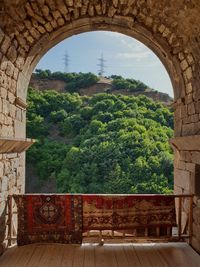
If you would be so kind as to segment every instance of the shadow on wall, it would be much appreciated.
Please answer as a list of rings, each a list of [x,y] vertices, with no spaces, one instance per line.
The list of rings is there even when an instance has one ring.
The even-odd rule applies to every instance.
[[[6,221],[7,221],[6,217],[6,213],[8,202],[7,200],[5,206],[1,211],[0,209],[0,255],[2,255],[6,247],[6,241],[5,243],[6,237]]]

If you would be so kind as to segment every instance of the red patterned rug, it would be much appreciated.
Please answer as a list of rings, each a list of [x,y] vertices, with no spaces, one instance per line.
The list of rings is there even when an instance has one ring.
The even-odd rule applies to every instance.
[[[138,229],[142,227],[154,228],[157,227],[171,227],[176,225],[175,206],[174,196],[136,195],[121,196],[109,195],[83,195],[83,231],[94,230],[129,230]]]
[[[16,202],[18,209],[18,235],[17,239],[18,245],[23,245],[31,243],[43,242],[70,243],[82,243],[82,199],[81,195],[64,195],[15,195],[14,198]]]

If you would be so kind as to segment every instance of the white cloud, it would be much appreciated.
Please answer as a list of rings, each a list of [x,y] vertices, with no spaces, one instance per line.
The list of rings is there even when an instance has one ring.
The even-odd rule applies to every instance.
[[[138,61],[140,61],[144,59],[149,57],[149,55],[148,51],[143,51],[139,52],[129,52],[117,53],[115,57],[119,59],[125,60],[130,59],[134,59]]]
[[[124,35],[119,33],[108,32],[104,32],[105,35],[113,38],[117,38],[118,44],[120,44],[121,48],[120,50],[123,51],[127,51],[125,52],[120,52],[113,54],[114,58],[124,60],[130,59],[134,59],[138,61],[149,58],[152,54],[152,51],[143,44],[138,41],[135,39]]]

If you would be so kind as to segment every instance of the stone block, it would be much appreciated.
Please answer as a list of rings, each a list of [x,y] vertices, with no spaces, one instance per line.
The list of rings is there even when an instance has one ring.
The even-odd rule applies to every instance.
[[[197,101],[193,104],[195,104],[195,113],[200,114],[200,101]]]
[[[11,62],[15,62],[15,61],[17,57],[17,51],[14,45],[10,46],[10,48],[8,50],[7,56],[10,61],[11,59]]]
[[[180,109],[180,118],[184,118],[187,117],[187,106],[186,105],[182,105]]]
[[[194,123],[189,123],[191,124],[183,124],[182,127],[182,135],[184,136],[193,135],[195,131],[195,127]]]
[[[3,99],[2,102],[2,109],[4,114],[7,115],[9,111],[9,102],[7,100]]]
[[[44,26],[47,32],[51,32],[53,29],[53,28],[50,22],[49,22],[44,25]]]
[[[4,192],[8,190],[8,177],[7,176],[3,176],[1,179],[1,188],[2,192]]]
[[[199,135],[200,133],[200,121],[194,123],[194,127],[193,134],[195,135]]]
[[[190,187],[190,172],[185,170],[183,170],[175,169],[174,174],[174,185],[179,186],[177,187],[181,187],[188,191],[189,191]]]
[[[2,113],[0,113],[0,120],[1,124],[4,124],[5,119],[5,115]],[[2,134],[2,136],[3,136],[3,135]]]
[[[195,173],[191,173],[190,178],[190,190],[191,194],[195,194],[196,189],[195,185],[196,179],[196,174]]]
[[[0,162],[0,177],[3,177],[4,173],[4,166],[3,162]]]
[[[193,88],[192,87],[192,83],[188,83],[186,86],[186,93],[188,94],[192,92]]]
[[[4,39],[1,45],[1,51],[3,54],[7,54],[6,53],[9,48],[11,44],[11,40],[6,34],[4,38]]]
[[[1,29],[0,27],[0,43],[1,43],[4,37],[4,34],[2,30]]]
[[[10,86],[9,91],[13,93],[13,94],[17,94],[16,93],[17,84],[15,79],[11,79],[11,88]]]
[[[26,101],[27,92],[26,88],[27,89],[29,82],[29,80],[21,73],[19,73],[17,87],[17,97],[21,98],[24,101]]]
[[[67,5],[67,6],[72,7],[73,5],[73,0],[65,0],[65,1]]]
[[[63,18],[58,18],[57,22],[59,26],[63,26],[65,23],[65,22]]]
[[[45,28],[40,25],[39,27],[38,25],[38,31],[42,34],[44,34],[46,32]]]
[[[174,185],[174,194],[183,194],[183,188],[176,185]]]
[[[11,117],[7,116],[5,116],[5,120],[4,121],[5,125],[12,125],[13,123],[13,119]]]
[[[171,32],[169,28],[166,27],[163,32],[162,35],[164,38],[168,38],[166,37],[170,36]]]
[[[11,104],[13,104],[15,102],[15,98],[16,98],[14,94],[10,92],[8,92],[8,99]]]
[[[178,121],[175,120],[174,135],[176,137],[181,135],[182,131],[182,120],[178,120]]]
[[[188,68],[188,63],[185,58],[183,61],[181,61],[180,65],[182,70],[184,71],[185,70]]]
[[[115,14],[117,10],[115,7],[111,6],[110,6],[108,10],[108,17],[113,17]]]
[[[7,89],[6,89],[2,87],[0,89],[0,94],[1,98],[6,99],[7,97]]]
[[[196,164],[192,163],[187,163],[186,161],[185,166],[186,170],[191,171],[189,172],[195,173]]]
[[[49,7],[47,5],[43,5],[41,10],[44,16],[47,17],[49,16]]]
[[[22,109],[17,107],[16,110],[16,120],[21,121],[22,121]]]
[[[198,151],[192,151],[191,154],[191,162],[193,163],[200,164],[200,152]]]
[[[11,173],[12,171],[12,169],[10,161],[5,161],[4,164],[4,175],[7,175]]]
[[[3,71],[5,71],[7,67],[7,64],[8,60],[4,55],[3,58],[1,61],[0,69]]]
[[[192,55],[193,54],[188,54],[187,56],[187,60],[190,65],[192,65],[194,63],[194,59]]]
[[[8,127],[10,127],[6,125],[2,125],[1,132],[1,136],[6,137],[9,135],[9,131]]]
[[[189,104],[188,104],[187,108],[189,116],[190,115],[196,114],[195,113],[195,105],[193,102]],[[194,100],[190,100],[192,101]]]
[[[185,104],[187,105],[194,102],[193,95],[191,92],[189,95],[188,93],[185,97]]]
[[[186,162],[184,161],[180,161],[182,160],[178,161],[178,165],[177,168],[181,170],[185,170],[186,168]]]
[[[2,100],[0,96],[0,114],[2,111]],[[0,119],[1,123],[3,122],[1,121]]]
[[[24,63],[24,58],[19,56],[16,60],[15,65],[16,63],[17,68],[20,70],[22,70]],[[34,41],[32,37],[30,36],[29,35],[28,40],[30,43]]]
[[[161,24],[158,29],[159,32],[162,33],[163,33],[166,27],[164,26],[166,25]]]
[[[12,164],[14,160],[14,163],[17,159],[18,161],[17,154],[18,153],[9,153],[8,155],[7,153],[7,158],[10,159],[16,158],[15,159],[11,161],[11,165]],[[15,166],[14,168],[16,168]]]
[[[14,65],[10,62],[7,63],[6,74],[11,77],[12,75],[13,77],[14,69]]]
[[[190,67],[188,67],[184,73],[183,73],[186,80],[187,81],[191,81],[193,75],[192,72],[192,68]]]
[[[58,27],[56,20],[54,19],[55,20],[51,20],[51,22],[50,22],[52,26],[54,29]]]
[[[199,114],[195,114],[190,116],[190,121],[194,123],[199,121]]]
[[[11,118],[15,119],[16,117],[16,106],[11,104],[9,110],[9,114],[11,117]]]
[[[189,151],[180,151],[180,160],[182,160],[187,162],[191,162],[191,157],[192,159],[191,152]]]
[[[15,138],[25,138],[26,134],[26,132],[25,123],[21,122],[17,120],[15,120],[14,123],[14,134]]]

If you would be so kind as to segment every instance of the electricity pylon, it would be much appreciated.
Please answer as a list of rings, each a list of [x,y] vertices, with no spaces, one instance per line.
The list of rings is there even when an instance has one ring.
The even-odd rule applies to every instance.
[[[66,52],[63,59],[64,61],[64,70],[67,74],[69,71],[69,60],[70,62],[69,57],[67,50]]]
[[[98,59],[99,63],[99,64],[96,65],[100,67],[100,68],[98,72],[99,76],[104,76],[105,72],[105,68],[106,68],[105,64],[106,60],[104,60],[103,53],[102,53],[100,58]]]

